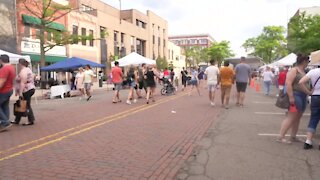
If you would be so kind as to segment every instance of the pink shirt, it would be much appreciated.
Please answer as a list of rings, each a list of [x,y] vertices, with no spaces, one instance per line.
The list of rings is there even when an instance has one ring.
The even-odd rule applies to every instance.
[[[32,89],[35,89],[34,80],[34,75],[31,69],[27,67],[23,67],[25,68],[22,68],[19,74],[16,79],[17,86],[17,90],[19,93],[21,89],[23,94],[24,93]]]

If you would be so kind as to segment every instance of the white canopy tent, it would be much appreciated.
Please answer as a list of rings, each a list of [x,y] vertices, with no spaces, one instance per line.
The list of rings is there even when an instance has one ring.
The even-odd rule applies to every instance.
[[[283,58],[269,65],[272,66],[291,66],[296,62],[297,56],[296,54],[292,53]]]
[[[140,55],[135,52],[133,52],[128,55],[116,61],[119,62],[119,66],[121,67],[133,65],[138,65],[143,64],[143,63],[152,65],[156,64],[156,61],[145,57]],[[114,62],[113,61],[112,66],[114,66]]]
[[[10,63],[13,64],[17,64],[19,63],[19,59],[22,58],[24,58],[26,61],[31,62],[30,56],[25,56],[12,53],[5,51],[0,49],[0,55],[1,55],[5,54],[9,56]]]
[[[311,56],[311,60],[310,65],[320,65],[320,50],[312,52],[310,56]]]

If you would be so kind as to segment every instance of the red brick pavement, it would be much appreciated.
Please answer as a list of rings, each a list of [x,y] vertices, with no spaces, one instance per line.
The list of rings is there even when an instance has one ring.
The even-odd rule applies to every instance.
[[[4,160],[0,160],[0,179],[172,179],[184,161],[191,155],[195,141],[199,140],[209,127],[219,112],[220,107],[210,107],[206,96],[199,97],[195,96],[188,97],[179,95],[167,97],[167,99],[158,100],[155,104],[143,105],[144,101],[132,106],[121,104],[109,105],[110,101],[103,95],[98,95],[90,102],[80,102],[75,99],[63,100],[63,107],[60,103],[54,104],[56,100],[49,104],[40,106],[36,117],[40,117],[36,125],[31,127],[15,127],[4,133],[0,134],[1,149],[0,159],[14,154],[14,156]],[[91,121],[92,124],[79,127],[21,147],[6,152],[5,150],[30,141],[77,126],[82,125]],[[98,122],[93,122],[100,118],[106,117],[129,109],[135,108],[130,115],[124,114],[112,119],[102,119]],[[177,113],[170,113],[173,109]],[[65,106],[70,103],[70,107]],[[107,120],[115,120],[110,122]]]

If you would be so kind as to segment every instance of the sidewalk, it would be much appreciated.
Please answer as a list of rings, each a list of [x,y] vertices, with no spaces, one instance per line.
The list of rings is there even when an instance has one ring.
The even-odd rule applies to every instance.
[[[37,100],[41,100],[45,99],[45,94],[51,91],[49,90],[51,89],[41,89],[37,88],[34,95],[33,96],[34,99]],[[92,87],[93,91],[98,90],[112,90],[113,86],[113,84],[109,84],[103,83],[103,86],[101,87],[99,87],[99,83],[98,82],[94,82]],[[13,94],[10,99],[10,101],[16,101],[18,98],[18,96],[16,96]]]
[[[247,95],[244,108],[236,107],[233,99],[231,108],[228,110],[223,110],[220,116],[209,129],[201,141],[197,143],[198,145],[194,150],[193,154],[184,164],[176,176],[176,179],[201,180],[214,179],[232,180],[237,179],[249,180],[253,179],[266,180],[274,179],[289,180],[308,180],[319,179],[320,175],[320,159],[318,147],[318,143],[320,140],[319,135],[316,139],[315,148],[312,150],[303,150],[303,142],[294,143],[290,145],[278,143],[275,141],[280,128],[280,124],[285,117],[283,110],[275,107],[275,96],[264,96],[262,92],[257,93],[254,89],[248,88]],[[305,139],[306,129],[310,114],[308,109],[301,120],[300,128],[298,133],[302,139]]]

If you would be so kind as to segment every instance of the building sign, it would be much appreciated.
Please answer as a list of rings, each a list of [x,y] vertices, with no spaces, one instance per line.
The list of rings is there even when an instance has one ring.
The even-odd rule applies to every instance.
[[[25,39],[21,41],[21,49],[22,53],[29,53],[36,54],[40,54],[40,44],[39,40],[27,40]],[[56,46],[46,52],[46,55],[60,56],[66,56],[66,47],[64,46]]]

